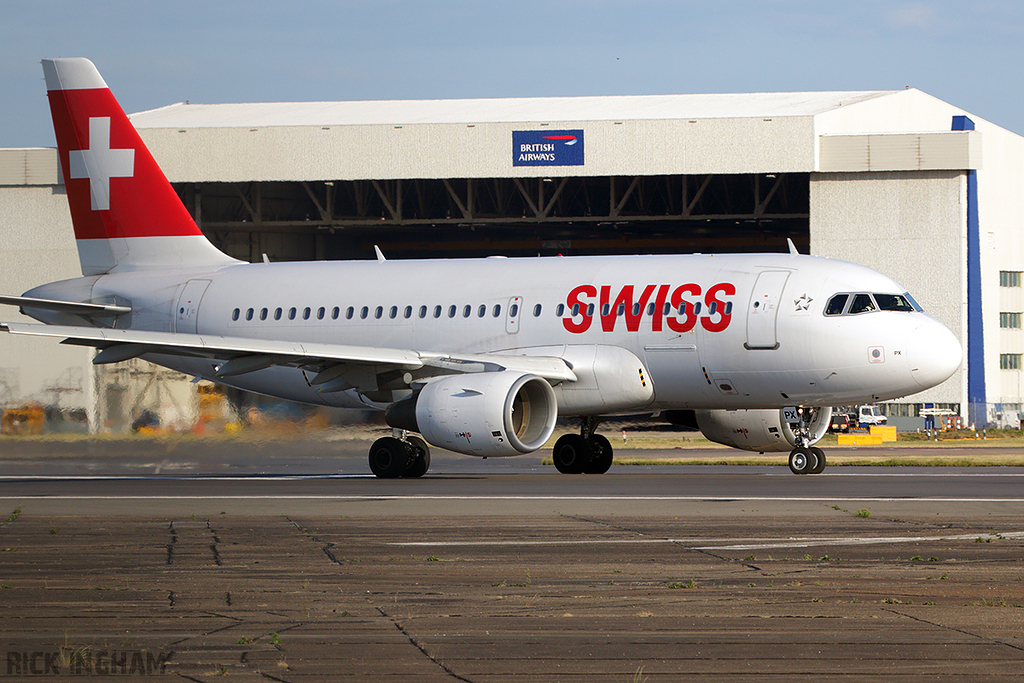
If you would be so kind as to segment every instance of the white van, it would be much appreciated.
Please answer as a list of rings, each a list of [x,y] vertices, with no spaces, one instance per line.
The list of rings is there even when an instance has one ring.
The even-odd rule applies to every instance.
[[[858,425],[862,428],[874,425],[886,425],[887,421],[887,417],[879,412],[877,406],[871,405],[859,406],[858,417]]]

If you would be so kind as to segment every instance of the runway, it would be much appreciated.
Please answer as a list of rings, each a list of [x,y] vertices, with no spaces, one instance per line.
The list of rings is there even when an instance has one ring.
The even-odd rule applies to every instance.
[[[363,445],[332,446],[299,440],[254,446],[229,444],[79,446],[72,452],[3,452],[0,468],[0,609],[8,676],[74,672],[75,662],[127,674],[149,664],[185,680],[217,680],[229,674],[263,680],[472,681],[669,681],[814,677],[820,680],[1017,679],[1024,656],[1024,468],[832,468],[817,476],[794,476],[784,467],[617,466],[604,476],[560,476],[538,456],[484,461],[440,453],[423,479],[383,481],[366,476]]]

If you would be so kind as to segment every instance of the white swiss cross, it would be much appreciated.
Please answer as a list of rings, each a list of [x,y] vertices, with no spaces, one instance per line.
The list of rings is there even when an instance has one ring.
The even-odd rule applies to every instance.
[[[89,122],[89,149],[85,150],[70,151],[70,169],[71,179],[88,178],[90,182],[91,206],[93,210],[110,210],[110,177],[132,177],[134,173],[134,149],[110,149],[110,117],[90,117]]]

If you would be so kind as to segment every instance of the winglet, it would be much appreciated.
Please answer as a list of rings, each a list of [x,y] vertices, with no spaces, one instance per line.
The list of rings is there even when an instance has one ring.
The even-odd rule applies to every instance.
[[[378,262],[382,262],[386,261],[386,259],[378,245],[374,245],[375,252]]]
[[[787,241],[790,255],[795,256],[800,255],[791,238],[787,238]]]

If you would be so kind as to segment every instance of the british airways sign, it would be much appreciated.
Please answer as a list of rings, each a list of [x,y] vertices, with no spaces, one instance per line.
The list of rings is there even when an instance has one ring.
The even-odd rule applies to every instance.
[[[584,164],[584,143],[583,130],[547,130],[543,131],[512,131],[512,152],[513,166],[580,166]]]

